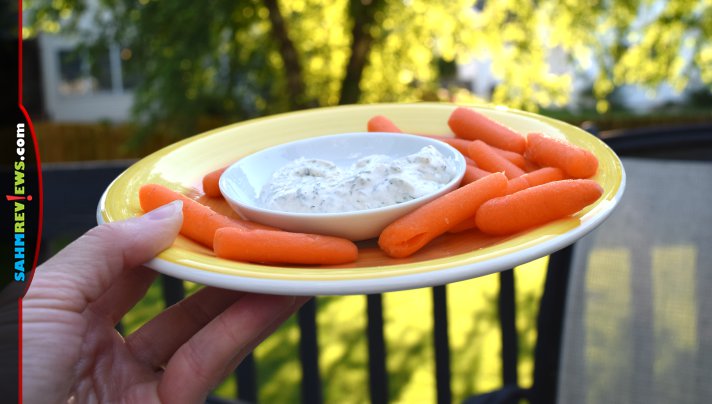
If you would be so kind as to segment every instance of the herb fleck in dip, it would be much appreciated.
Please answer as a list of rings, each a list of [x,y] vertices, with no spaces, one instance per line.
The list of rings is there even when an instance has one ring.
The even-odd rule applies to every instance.
[[[455,162],[450,158],[446,158],[434,146],[426,146],[416,153],[395,159],[384,155],[373,155],[362,158],[349,167],[339,167],[332,162],[323,160],[300,158],[286,165],[275,172],[260,194],[260,201],[264,206],[272,209],[290,212],[317,213],[330,213],[363,210],[388,206],[409,201],[434,192],[453,179],[456,173]]]

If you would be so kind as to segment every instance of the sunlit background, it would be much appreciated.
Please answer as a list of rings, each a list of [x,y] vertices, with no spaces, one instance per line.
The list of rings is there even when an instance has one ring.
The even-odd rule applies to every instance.
[[[24,4],[25,58],[38,66],[27,73],[28,80],[36,83],[25,96],[44,137],[43,160],[64,160],[114,157],[68,151],[55,155],[73,131],[112,142],[112,153],[130,157],[140,156],[160,136],[166,142],[235,121],[297,109],[353,103],[434,101],[489,102],[551,115],[578,124],[589,120],[603,129],[709,118],[712,101],[712,6],[709,1],[614,0],[593,2],[558,1],[368,0],[219,1],[83,0],[26,0]],[[79,122],[93,125],[61,129]]]
[[[34,120],[43,162],[56,162],[139,158],[178,139],[233,122],[300,109],[357,103],[438,101],[462,103],[491,103],[545,114],[594,131],[712,120],[712,0],[511,1],[415,0],[245,0],[194,1],[190,0],[25,0],[24,13],[25,104]],[[451,285],[448,290],[454,401],[501,385],[496,305],[497,278],[490,276]],[[390,398],[394,402],[435,402],[432,330],[429,289],[385,294],[385,327]],[[359,296],[319,299],[318,312],[320,356],[325,402],[368,402],[365,299]],[[256,350],[261,402],[293,402],[299,399],[298,329],[290,322]],[[526,265],[517,272],[517,321],[520,343],[520,383],[530,383],[536,314],[546,258]],[[160,291],[156,288],[125,318],[128,332],[161,310]],[[219,388],[217,394],[233,398],[236,386],[230,381]]]

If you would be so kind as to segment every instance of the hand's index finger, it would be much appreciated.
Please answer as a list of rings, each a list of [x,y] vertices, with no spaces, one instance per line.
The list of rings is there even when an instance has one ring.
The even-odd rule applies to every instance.
[[[153,258],[173,243],[182,223],[181,204],[177,202],[165,206],[140,217],[95,227],[38,268],[33,282],[29,289],[26,297],[31,298],[33,294],[33,289],[42,290],[45,299],[54,293],[60,299],[71,304],[74,310],[81,311],[105,293],[125,271],[137,267]]]
[[[270,334],[309,299],[303,297],[277,296],[248,294],[232,305],[208,324],[178,350],[168,363],[158,388],[158,394],[164,402],[196,402],[203,399],[222,379],[234,369],[255,346]]]
[[[125,338],[130,349],[139,360],[153,368],[162,367],[180,347],[202,328],[231,305],[241,298],[246,293],[231,290],[209,287],[205,287],[167,309],[149,321],[136,331]]]

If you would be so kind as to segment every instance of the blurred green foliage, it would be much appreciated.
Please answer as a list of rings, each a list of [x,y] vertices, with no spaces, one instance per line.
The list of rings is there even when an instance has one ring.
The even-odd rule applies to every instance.
[[[123,47],[122,57],[131,63],[136,84],[135,115],[137,122],[183,135],[191,135],[201,119],[210,118],[218,124],[296,109],[349,103],[396,102],[435,100],[470,102],[477,99],[453,77],[453,63],[488,57],[499,83],[493,89],[491,102],[529,110],[567,105],[575,77],[594,70],[598,73],[590,88],[599,114],[609,109],[617,88],[630,83],[654,88],[665,81],[681,92],[693,82],[712,89],[712,3],[708,0],[596,0],[589,2],[550,0],[529,1],[513,0],[488,1],[456,0],[258,0],[197,2],[185,0],[25,0],[26,19],[25,38],[42,31],[75,34],[85,46],[114,42]],[[563,57],[551,58],[552,50]]]
[[[501,387],[501,337],[497,321],[497,295],[500,276],[492,274],[447,285],[448,329],[451,357],[451,385],[454,403]],[[384,339],[387,351],[385,356],[388,375],[388,398],[393,403],[436,403],[435,356],[433,341],[432,292],[430,288],[383,293]],[[362,295],[349,296],[322,296],[317,298],[317,333],[322,396],[325,403],[369,403],[367,320],[366,296]],[[294,315],[254,350],[259,403],[297,403],[300,399],[301,366],[299,360],[299,328]],[[518,330],[518,378],[524,388],[532,384],[537,314],[548,261],[545,257],[515,268],[516,322]],[[145,296],[122,320],[125,336],[138,329],[165,308],[158,279]],[[228,399],[236,397],[237,389],[234,376],[229,376],[212,394]],[[187,295],[194,293],[200,287],[185,281]]]

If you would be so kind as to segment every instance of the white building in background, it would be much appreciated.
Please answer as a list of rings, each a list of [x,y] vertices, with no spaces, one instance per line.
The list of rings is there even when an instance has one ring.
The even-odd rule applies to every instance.
[[[125,64],[130,58],[130,51],[113,46],[93,58],[86,52],[77,51],[77,42],[65,37],[41,34],[38,38],[39,60],[41,65],[42,95],[44,102],[44,112],[49,120],[65,122],[89,122],[104,121],[119,122],[128,120],[133,101],[132,82],[125,72]]]

